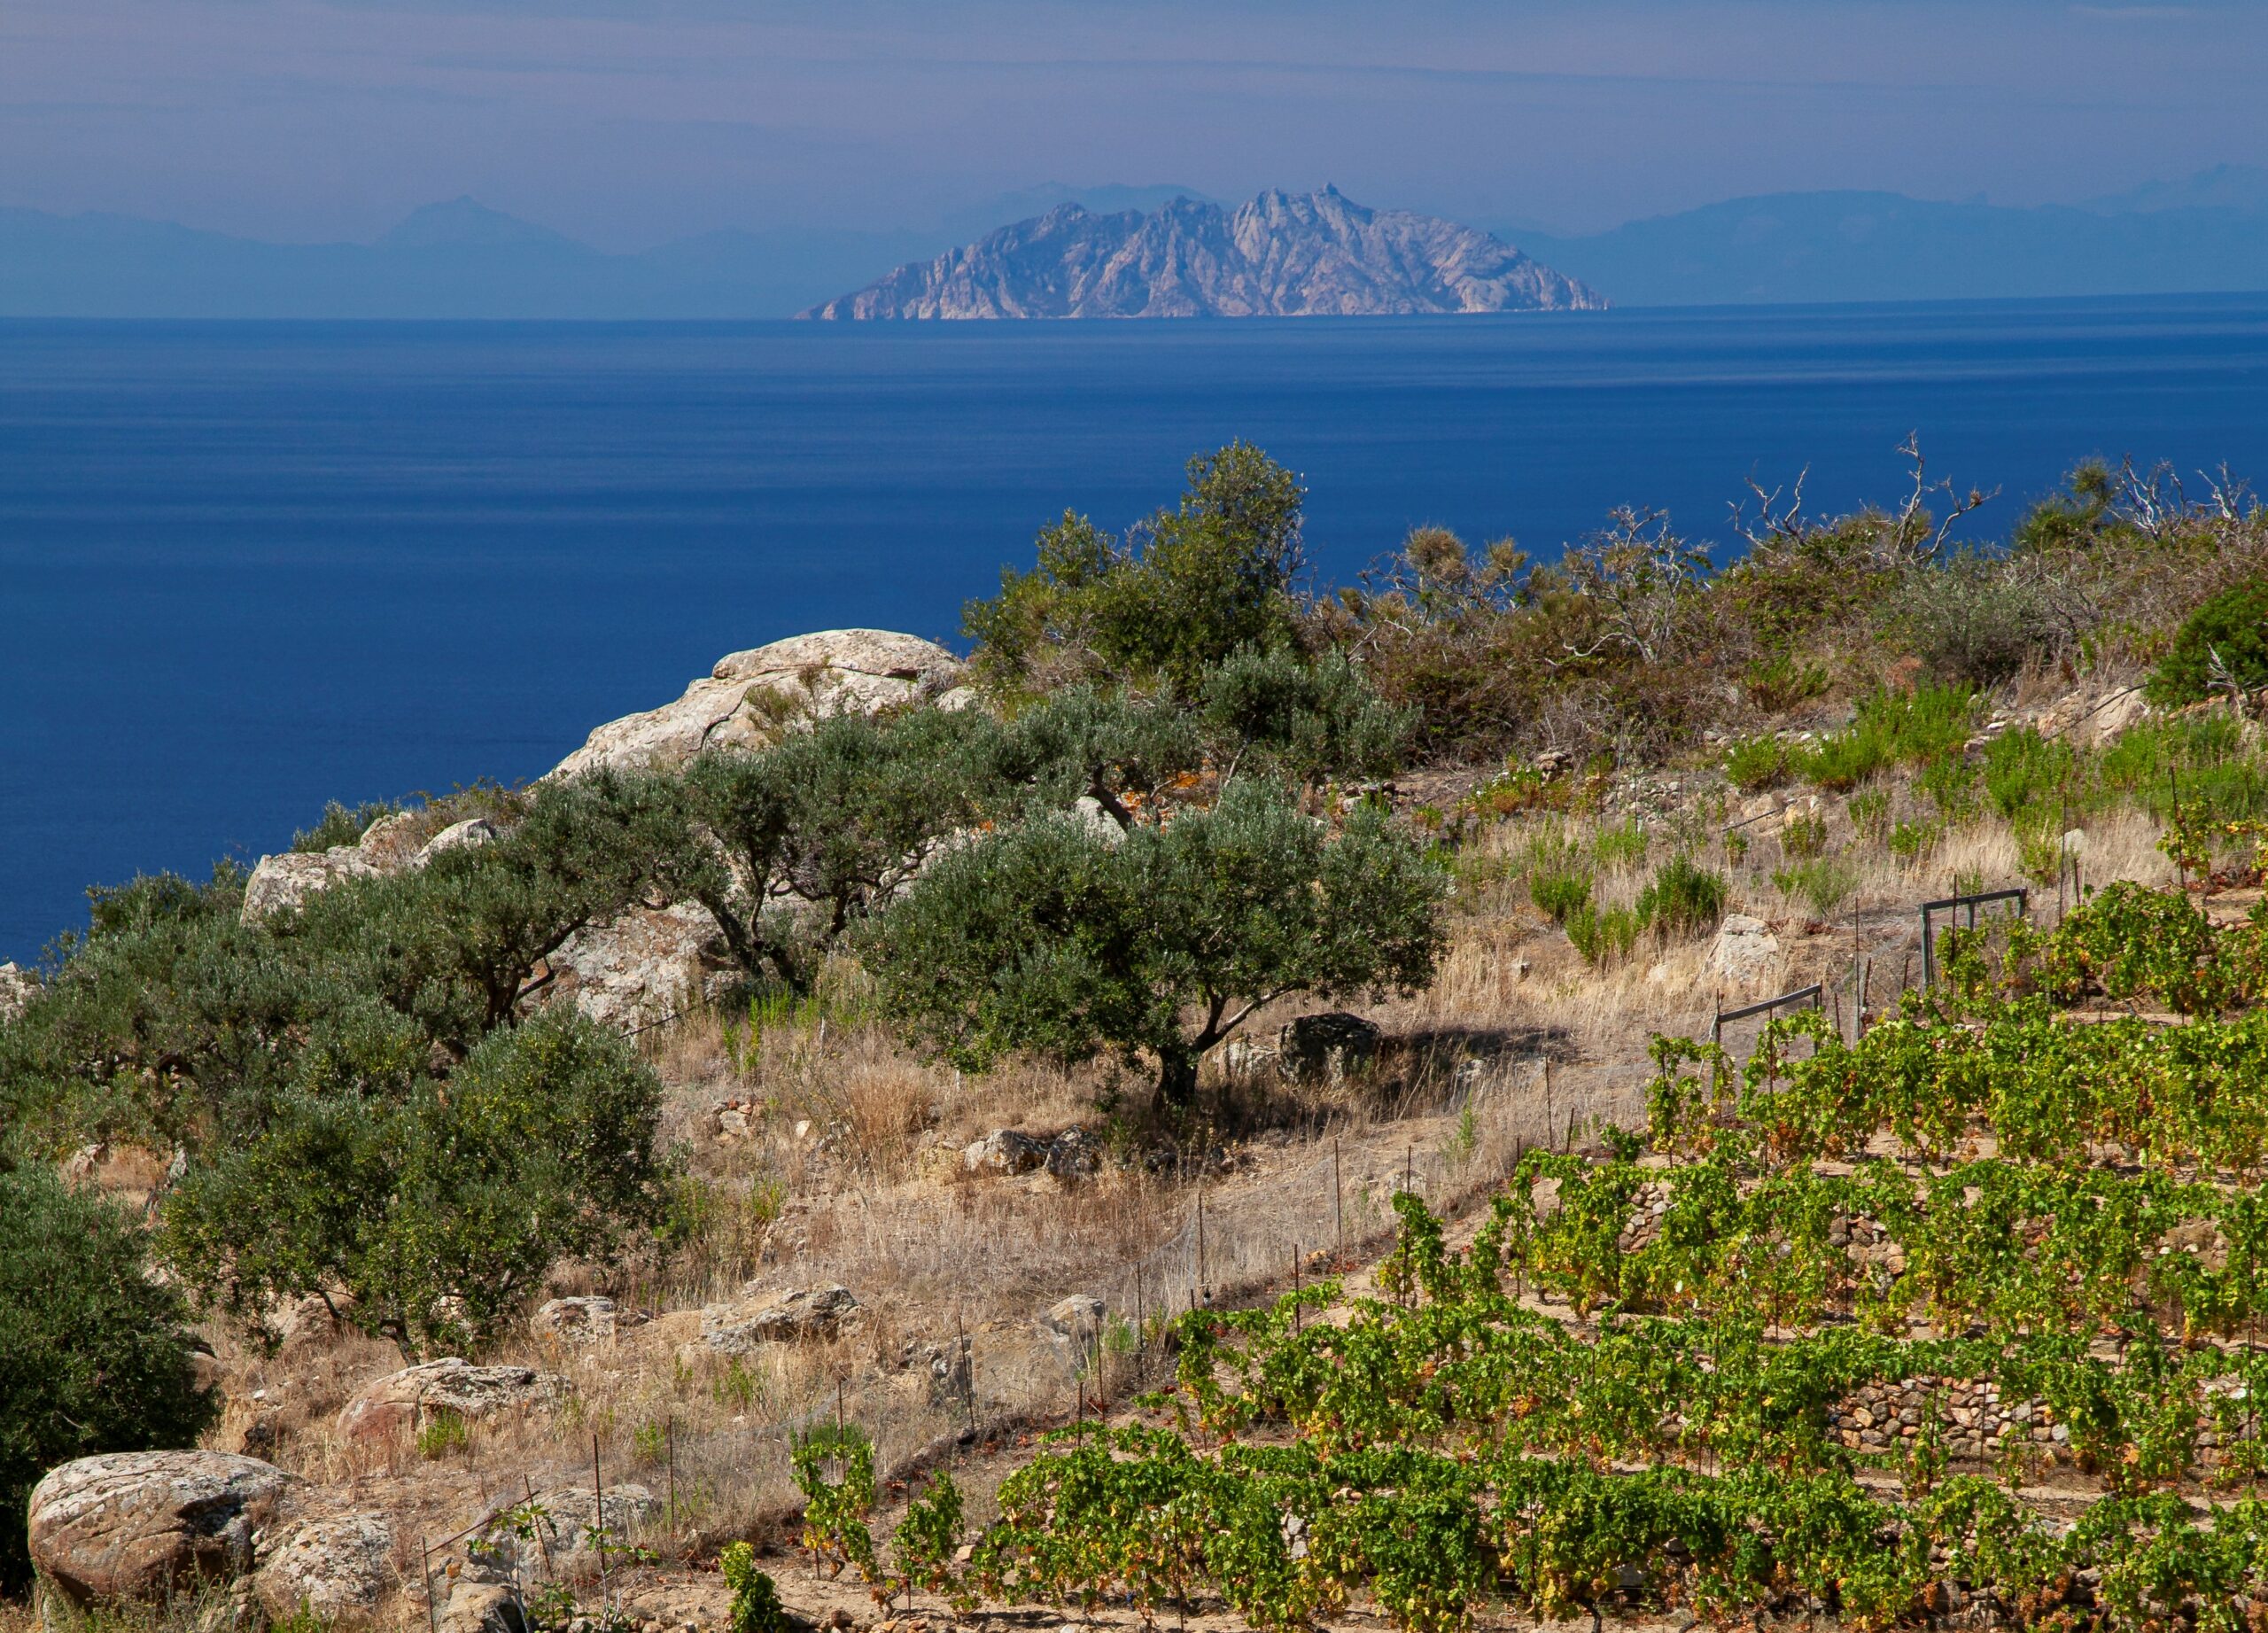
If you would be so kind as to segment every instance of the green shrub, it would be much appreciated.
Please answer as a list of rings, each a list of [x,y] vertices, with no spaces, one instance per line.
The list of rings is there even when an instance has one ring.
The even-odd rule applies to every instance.
[[[1742,677],[1743,688],[1750,705],[1767,715],[1777,714],[1826,693],[1831,680],[1825,665],[1782,651],[1751,664]]]
[[[30,1488],[53,1466],[95,1453],[191,1446],[218,1412],[219,1401],[197,1385],[181,1295],[151,1279],[140,1224],[97,1197],[70,1191],[43,1166],[9,1167],[0,1153],[0,1591],[19,1592],[30,1579],[24,1517]]]
[[[1802,755],[1799,765],[1804,775],[1820,788],[1832,791],[1848,790],[1876,775],[1895,762],[1891,742],[1885,733],[1855,726],[1849,730],[1828,735]]]
[[[1773,735],[1737,739],[1728,746],[1724,762],[1728,781],[1742,792],[1751,794],[1775,786],[1786,778],[1790,765],[1787,744]]]
[[[753,1546],[743,1540],[727,1544],[718,1556],[719,1569],[733,1596],[728,1614],[729,1633],[788,1633],[791,1625],[772,1577],[756,1566]]]
[[[277,1095],[261,1123],[196,1161],[165,1209],[159,1236],[167,1260],[208,1305],[252,1324],[279,1302],[330,1291],[352,1295],[351,1319],[415,1354],[482,1341],[496,1333],[560,1257],[604,1258],[664,1216],[664,1169],[653,1148],[662,1090],[651,1069],[619,1036],[561,1008],[489,1034],[441,1085],[423,1075],[423,1061],[393,1063],[342,1052]],[[404,1074],[399,1095],[356,1093],[379,1067]]]
[[[420,1427],[416,1437],[416,1448],[420,1457],[427,1460],[437,1460],[452,1454],[464,1451],[469,1444],[469,1427],[461,1414],[447,1408],[437,1408],[430,1413]]]
[[[1722,916],[1728,898],[1728,884],[1723,875],[1698,866],[1689,856],[1680,855],[1660,867],[1638,898],[1636,911],[1640,922],[1671,935],[1693,935],[1713,929]]]
[[[1986,744],[1981,774],[1988,800],[2002,818],[2013,820],[2022,811],[2068,786],[2077,769],[2077,757],[2068,744],[2044,739],[2035,728],[2027,726],[2007,733]]]
[[[1311,663],[1286,646],[1264,650],[1241,649],[1201,675],[1198,716],[1211,741],[1214,760],[1223,766],[1312,785],[1331,779],[1375,779],[1399,769],[1417,712],[1383,702],[1363,673],[1342,654],[1332,653]]]
[[[1889,847],[1892,854],[1907,866],[1913,866],[1934,851],[1943,836],[1943,828],[1936,823],[1901,820],[1894,825],[1889,837]]]
[[[964,606],[963,628],[978,643],[977,667],[989,680],[1012,692],[1031,692],[1085,677],[1163,682],[1183,697],[1194,696],[1201,674],[1240,649],[1281,645],[1293,631],[1287,590],[1299,566],[1303,491],[1297,478],[1250,445],[1238,442],[1188,463],[1188,488],[1177,509],[1159,511],[1117,540],[1070,511],[1038,537],[1037,567],[1028,574],[1004,570],[999,596]]]
[[[2186,620],[2148,682],[2145,693],[2153,704],[2177,706],[2196,702],[2233,685],[2247,693],[2268,685],[2268,579],[2233,587],[2204,603]]]
[[[2037,585],[2012,576],[1996,562],[1972,556],[1910,572],[1902,585],[1902,634],[1930,673],[1963,688],[1991,686],[2014,676],[2052,649],[2057,632],[2049,602]]]
[[[1976,698],[1964,686],[1922,686],[1907,692],[1878,690],[1861,701],[1851,727],[1823,738],[1802,760],[1801,770],[1821,788],[1837,791],[1848,789],[1898,763],[1926,766],[1959,753],[1969,737]]]
[[[1855,831],[1869,838],[1880,840],[1888,830],[1891,797],[1889,790],[1877,789],[1852,796],[1848,804],[1848,812]]]
[[[1571,914],[1588,905],[1593,887],[1593,874],[1571,848],[1562,844],[1542,844],[1532,851],[1529,865],[1529,893],[1534,905],[1557,923],[1565,924]]]
[[[1823,851],[1827,842],[1826,822],[1821,815],[1806,813],[1789,817],[1783,825],[1780,835],[1783,851],[1789,857],[1800,859],[1818,856]]]
[[[317,852],[338,847],[354,845],[373,824],[404,809],[397,801],[366,802],[352,808],[333,800],[326,805],[320,819],[313,828],[295,832],[290,849],[296,852]]]
[[[1588,964],[1599,967],[1628,955],[1643,927],[1638,914],[1628,907],[1612,906],[1601,908],[1587,905],[1569,915],[1565,927],[1571,942]]]
[[[1643,825],[1634,818],[1616,825],[1601,827],[1595,836],[1594,852],[1600,868],[1613,871],[1640,866],[1644,862],[1650,847],[1649,837]]]
[[[1007,1053],[1024,1050],[1069,1063],[1110,1050],[1154,1059],[1161,1098],[1179,1104],[1193,1096],[1200,1059],[1262,1002],[1285,994],[1417,990],[1429,981],[1443,945],[1447,873],[1378,808],[1356,806],[1334,836],[1306,814],[1290,792],[1269,782],[1236,781],[1211,809],[1184,812],[1169,823],[1103,836],[1074,817],[1048,815],[944,853],[861,940],[887,1013],[905,1037],[969,1069],[983,1069]]]
[[[1915,784],[1932,801],[1945,822],[1956,822],[1966,820],[1977,808],[1977,769],[1962,757],[1949,756],[1923,767]]]
[[[1857,869],[1843,858],[1814,858],[1775,871],[1772,876],[1775,887],[1790,900],[1799,898],[1810,907],[1813,919],[1825,921],[1848,899],[1857,883]]]

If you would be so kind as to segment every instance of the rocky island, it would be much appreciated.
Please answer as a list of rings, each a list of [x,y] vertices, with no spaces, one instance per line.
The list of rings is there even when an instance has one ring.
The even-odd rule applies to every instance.
[[[1184,198],[1153,211],[1097,214],[1069,202],[930,261],[901,266],[874,284],[801,315],[818,320],[1207,317],[1396,315],[1604,309],[1605,298],[1482,231],[1414,212],[1367,209],[1329,187],[1301,197],[1271,189],[1232,210]]]

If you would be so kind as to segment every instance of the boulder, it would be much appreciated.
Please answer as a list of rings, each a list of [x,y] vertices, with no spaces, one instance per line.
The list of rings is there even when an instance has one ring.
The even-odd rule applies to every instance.
[[[1765,921],[1744,914],[1731,914],[1723,920],[1705,963],[1708,971],[1731,987],[1747,989],[1773,978],[1780,968],[1781,946]]]
[[[449,1357],[406,1368],[380,1379],[364,1388],[342,1410],[337,1425],[343,1438],[353,1440],[384,1436],[403,1429],[415,1430],[432,1412],[447,1411],[470,1419],[555,1405],[570,1393],[569,1380],[560,1375],[517,1365],[475,1366],[460,1358]]]
[[[251,1570],[260,1532],[300,1481],[279,1468],[253,1458],[214,1451],[181,1450],[103,1454],[66,1463],[48,1473],[33,1490],[27,1511],[31,1561],[73,1602],[82,1606],[96,1600],[155,1600],[197,1579],[227,1580]]]
[[[602,1296],[583,1296],[548,1300],[531,1320],[536,1336],[571,1342],[592,1342],[612,1338],[619,1328],[641,1323],[646,1318],[636,1312],[621,1310],[614,1300]]]
[[[968,1171],[975,1173],[1017,1175],[1036,1171],[1048,1165],[1052,1142],[1014,1130],[1002,1129],[992,1131],[962,1149],[962,1165]]]
[[[0,962],[0,1023],[13,1021],[24,1012],[38,991],[38,979],[12,962]]]
[[[565,1486],[540,1491],[534,1497],[532,1536],[524,1541],[501,1520],[488,1531],[485,1551],[498,1564],[530,1578],[544,1574],[569,1578],[596,1575],[599,1563],[594,1529],[602,1526],[610,1559],[629,1544],[635,1532],[661,1513],[663,1505],[646,1485],[625,1483],[605,1488],[602,1503],[595,1501],[591,1486]]]
[[[1093,1347],[1102,1333],[1107,1316],[1105,1303],[1092,1295],[1072,1295],[1056,1303],[1039,1317],[1039,1324],[1051,1336],[1083,1354]]]
[[[549,960],[560,977],[550,994],[555,999],[571,999],[583,1015],[602,1024],[630,1030],[669,1019],[702,998],[719,996],[734,979],[715,918],[697,904],[686,903],[658,909],[636,909],[572,936]]]
[[[1365,1071],[1375,1059],[1383,1033],[1375,1023],[1348,1012],[1330,1012],[1295,1018],[1279,1030],[1278,1054],[1284,1071],[1295,1081],[1309,1084],[1335,1085]]]
[[[928,701],[955,707],[967,702],[965,665],[946,649],[909,634],[849,628],[799,635],[725,657],[673,703],[602,725],[550,774],[571,777],[602,766],[676,766],[709,747],[758,748],[774,740],[788,719],[845,712],[872,713],[891,704]]]
[[[280,1620],[307,1609],[326,1621],[369,1619],[394,1580],[394,1534],[386,1516],[375,1512],[355,1512],[327,1519],[310,1519],[291,1525],[262,1545],[254,1586],[269,1615]]]
[[[242,920],[247,923],[301,906],[309,897],[346,879],[378,875],[383,870],[364,858],[358,847],[344,846],[320,852],[291,852],[261,856],[247,881],[241,912]]]
[[[728,1355],[746,1355],[765,1345],[832,1340],[857,1316],[861,1305],[847,1288],[832,1284],[789,1292],[760,1303],[709,1306],[703,1312],[703,1341],[714,1350]]]
[[[475,817],[449,825],[432,836],[417,853],[417,859],[421,863],[448,851],[478,846],[493,842],[498,836],[497,828],[485,818]]]

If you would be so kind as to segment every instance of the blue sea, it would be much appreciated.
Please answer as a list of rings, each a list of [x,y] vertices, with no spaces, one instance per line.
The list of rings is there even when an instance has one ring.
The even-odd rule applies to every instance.
[[[1187,455],[1241,436],[1305,474],[1309,557],[1323,580],[1351,576],[1423,522],[1551,554],[1623,503],[1666,507],[1692,535],[1718,541],[1750,472],[1772,486],[1808,465],[1814,503],[1833,509],[1901,494],[1900,439],[1918,430],[1936,474],[2006,491],[1979,520],[1998,533],[2082,456],[2126,455],[2268,476],[2268,296],[1636,313],[1490,319],[1004,326],[0,323],[0,958],[25,959],[85,917],[84,886],[279,849],[332,797],[350,801],[540,774],[600,721],[670,699],[721,654],[811,628],[863,624],[955,639],[959,605],[1029,559],[1033,533],[1068,507],[1115,528],[1175,495]]]

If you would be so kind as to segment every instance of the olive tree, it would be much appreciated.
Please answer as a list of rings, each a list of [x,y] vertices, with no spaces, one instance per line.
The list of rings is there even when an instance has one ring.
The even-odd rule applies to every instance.
[[[808,991],[827,953],[850,927],[898,892],[951,836],[983,820],[998,785],[999,727],[980,712],[917,709],[875,719],[852,714],[830,717],[760,751],[716,750],[698,756],[675,782],[656,785],[676,805],[678,822],[669,859],[657,877],[664,892],[700,902],[716,919],[734,960],[751,976]]]
[[[219,1411],[219,1401],[197,1383],[181,1295],[151,1279],[140,1223],[96,1196],[67,1190],[49,1170],[29,1163],[12,1170],[0,1153],[0,1591],[18,1591],[30,1580],[24,1515],[30,1488],[53,1465],[98,1452],[189,1447]]]
[[[1030,1051],[1068,1064],[1111,1050],[1153,1061],[1161,1101],[1184,1104],[1193,1096],[1200,1059],[1264,1004],[1286,995],[1417,991],[1430,980],[1444,945],[1445,874],[1380,810],[1358,806],[1336,833],[1307,814],[1281,786],[1255,781],[1231,784],[1216,806],[1115,835],[1063,815],[1044,817],[943,856],[865,937],[866,960],[901,1032],[965,1068],[982,1070],[1008,1052]]]
[[[354,1325],[416,1354],[490,1338],[560,1257],[607,1258],[633,1233],[662,1218],[665,1170],[654,1151],[662,1085],[624,1039],[562,1008],[489,1034],[443,1081],[408,1069],[380,1037],[377,1059],[361,1061],[342,1048],[309,1057],[302,1078],[271,1098],[261,1125],[196,1159],[165,1207],[159,1236],[167,1257],[208,1305],[254,1327],[279,1301],[318,1295]]]

